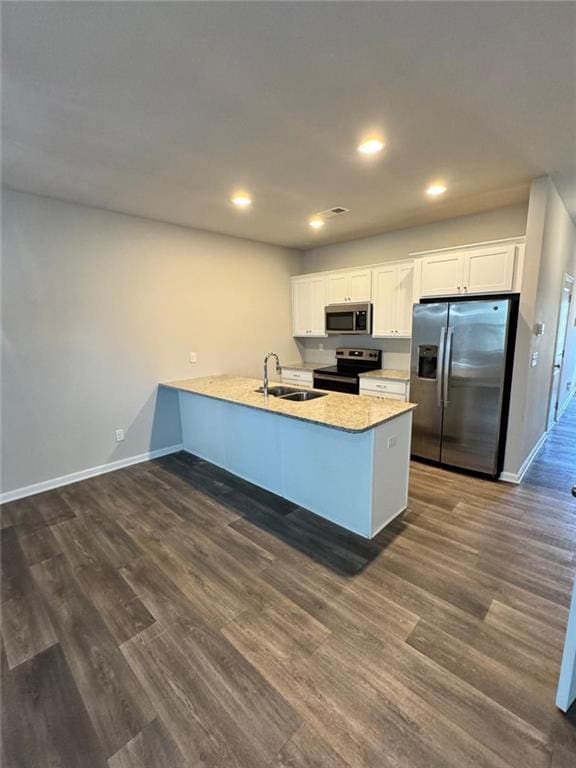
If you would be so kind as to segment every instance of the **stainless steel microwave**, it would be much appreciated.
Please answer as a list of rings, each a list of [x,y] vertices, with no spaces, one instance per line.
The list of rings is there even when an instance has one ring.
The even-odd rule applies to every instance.
[[[357,304],[332,304],[325,307],[325,327],[327,335],[370,335],[372,331],[372,305],[369,303],[359,303]]]

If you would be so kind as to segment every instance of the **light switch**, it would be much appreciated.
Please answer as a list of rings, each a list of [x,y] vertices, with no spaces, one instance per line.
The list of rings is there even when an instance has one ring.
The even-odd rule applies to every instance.
[[[545,330],[545,323],[543,322],[536,322],[534,326],[534,335],[537,336],[541,336],[544,334]]]
[[[189,360],[192,364],[197,362],[197,353],[195,352],[190,352]]]

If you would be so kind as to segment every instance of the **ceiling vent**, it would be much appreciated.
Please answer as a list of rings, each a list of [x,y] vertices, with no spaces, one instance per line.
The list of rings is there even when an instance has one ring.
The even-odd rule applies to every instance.
[[[339,206],[322,211],[318,212],[317,215],[325,219],[327,219],[344,214],[349,212],[349,209]]]

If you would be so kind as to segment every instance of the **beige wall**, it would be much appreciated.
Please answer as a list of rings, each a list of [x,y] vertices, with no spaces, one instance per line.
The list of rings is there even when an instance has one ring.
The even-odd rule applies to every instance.
[[[542,177],[532,182],[527,222],[525,263],[521,291],[520,315],[511,399],[510,425],[505,466],[505,471],[516,474],[520,471],[525,461],[546,430],[551,389],[553,363],[561,293],[564,272],[575,275],[576,265],[576,230],[556,189],[549,177]],[[545,334],[539,338],[534,335],[534,325],[538,322],[545,322]],[[530,361],[533,350],[538,352],[538,364],[531,368]]]
[[[527,203],[476,214],[459,217],[413,228],[395,231],[372,237],[334,245],[316,248],[306,252],[303,260],[304,272],[312,272],[350,267],[406,258],[413,252],[460,245],[482,241],[518,236],[525,234],[527,211]]]
[[[227,372],[259,375],[264,353],[272,349],[285,359],[298,357],[291,335],[289,275],[301,271],[301,255],[296,251],[198,231],[15,192],[6,192],[3,199],[2,414],[2,492],[178,443],[180,438],[175,399],[166,391],[158,400],[158,381]],[[114,429],[125,428],[126,441],[115,443]],[[189,364],[189,351],[198,352],[198,364]]]

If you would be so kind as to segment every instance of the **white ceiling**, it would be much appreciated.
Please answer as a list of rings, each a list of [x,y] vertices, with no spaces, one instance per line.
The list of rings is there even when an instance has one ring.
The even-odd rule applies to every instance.
[[[4,133],[3,137],[4,183],[13,188],[234,235],[304,248],[525,200],[530,178],[550,172],[576,219],[576,3],[548,2],[455,3],[301,2],[116,2],[3,2]],[[389,146],[378,162],[366,162],[354,150],[363,133],[373,127],[383,131]],[[306,223],[312,213],[340,204],[352,212],[329,222],[318,235]],[[229,206],[228,194],[239,186],[254,194],[254,209],[244,214]],[[430,202],[423,193],[427,183],[442,178],[450,189],[442,201]]]

